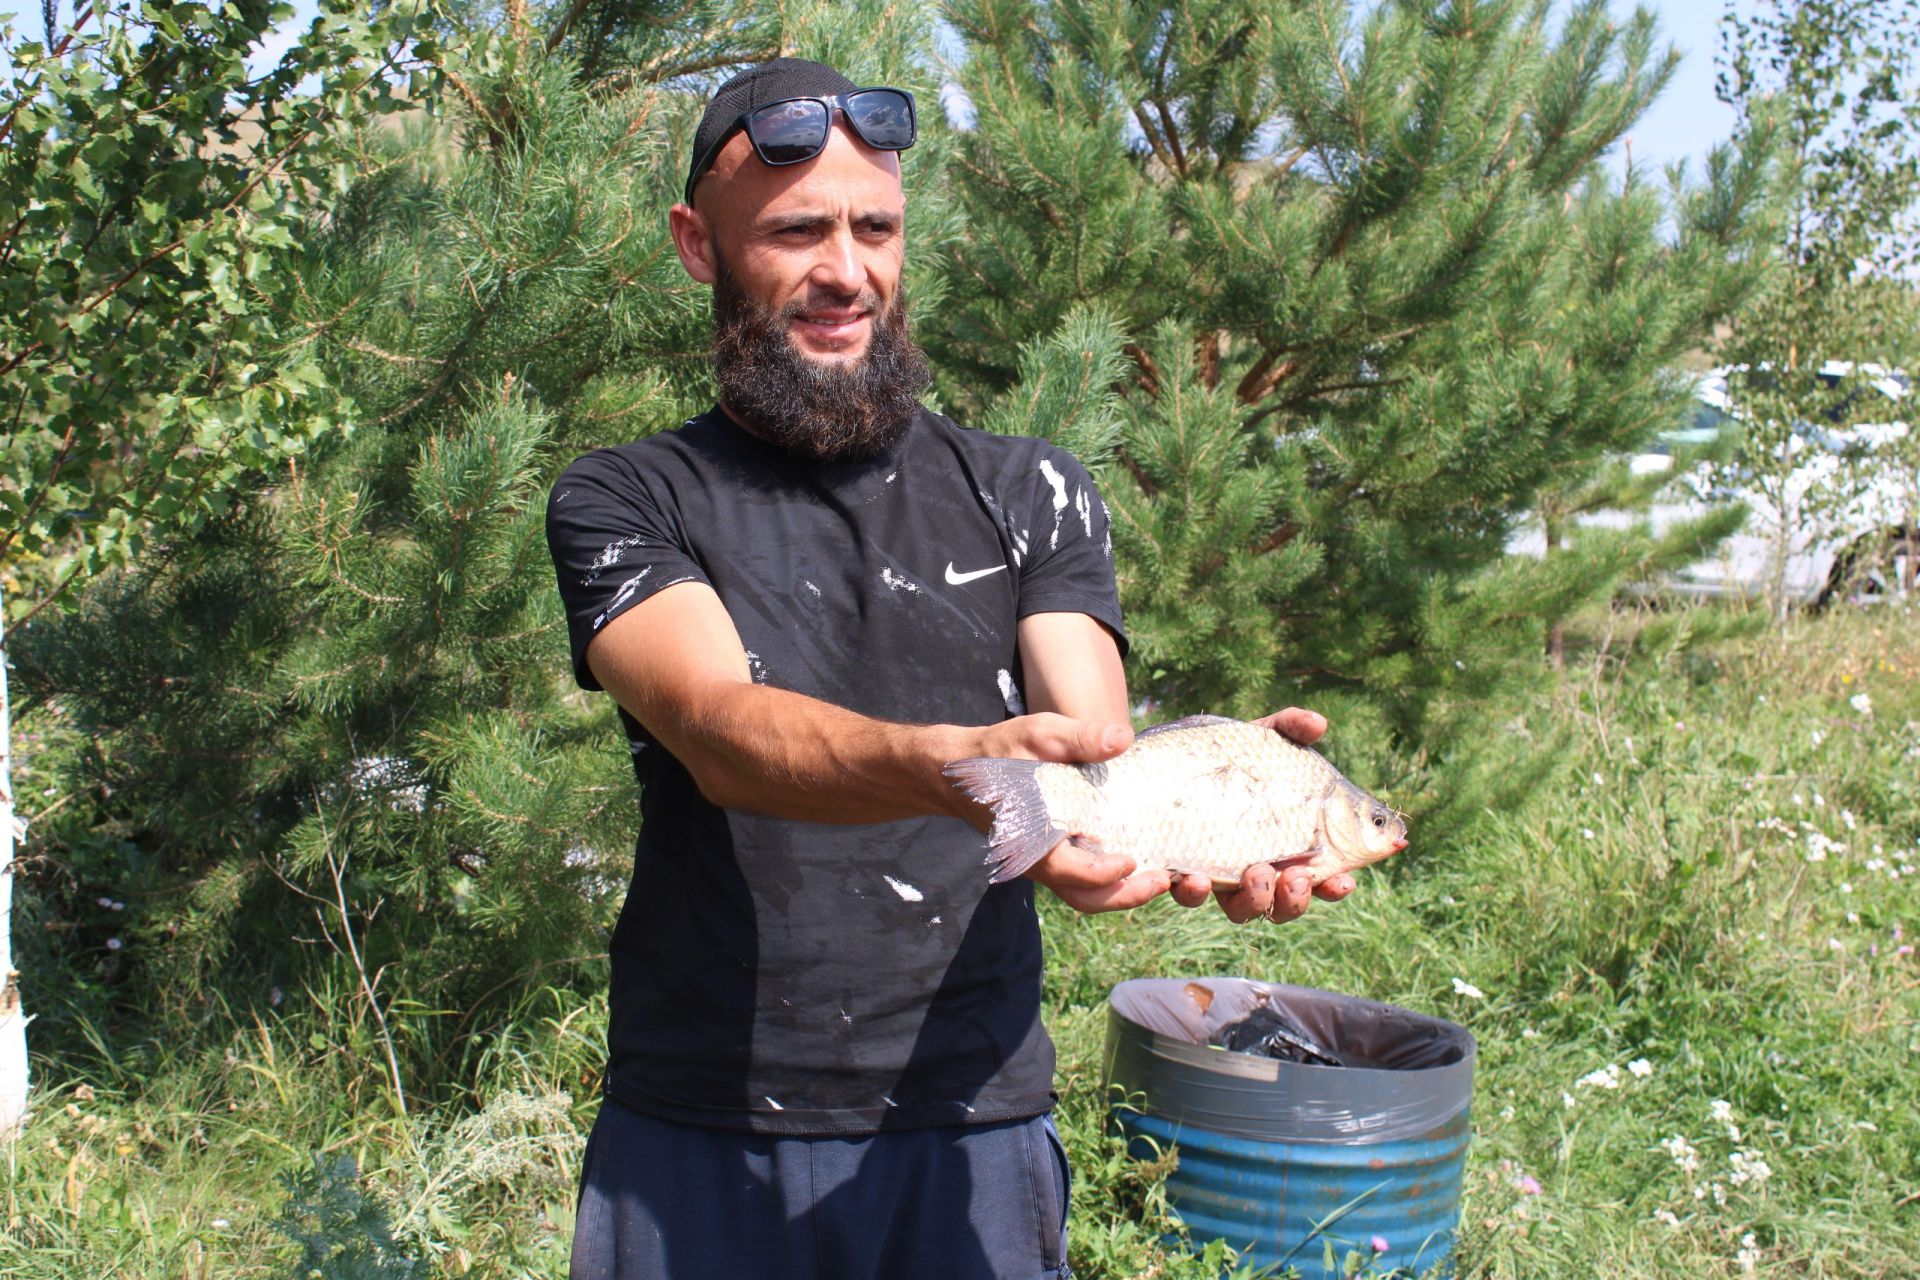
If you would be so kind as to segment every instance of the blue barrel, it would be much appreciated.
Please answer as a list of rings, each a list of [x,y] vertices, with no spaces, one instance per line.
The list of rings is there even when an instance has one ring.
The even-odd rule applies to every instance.
[[[1249,1262],[1297,1267],[1305,1278],[1337,1280],[1347,1254],[1357,1251],[1377,1274],[1450,1276],[1469,1134],[1474,1042],[1458,1025],[1393,1006],[1315,989],[1232,978],[1139,979],[1118,985],[1110,996],[1106,1063],[1115,1121],[1140,1159],[1177,1148],[1177,1166],[1167,1179],[1168,1198],[1196,1244],[1222,1238]],[[1337,1068],[1232,1052],[1208,1042],[1261,1006],[1269,1005],[1313,1041],[1348,1064]]]

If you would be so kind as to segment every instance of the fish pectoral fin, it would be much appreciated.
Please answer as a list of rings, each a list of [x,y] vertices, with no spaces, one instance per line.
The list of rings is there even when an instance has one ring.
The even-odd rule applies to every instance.
[[[998,884],[1021,875],[1048,854],[1068,833],[1053,824],[1035,775],[1042,762],[1000,758],[971,758],[950,763],[943,772],[971,797],[992,809],[994,816],[988,839],[990,849],[984,863],[990,868],[989,884]]]

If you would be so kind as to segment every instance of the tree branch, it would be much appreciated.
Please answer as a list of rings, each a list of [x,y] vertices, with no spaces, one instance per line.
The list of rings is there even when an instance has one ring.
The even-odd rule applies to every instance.
[[[562,43],[572,26],[584,12],[591,0],[573,0],[569,7],[545,42],[546,50],[551,53]]]

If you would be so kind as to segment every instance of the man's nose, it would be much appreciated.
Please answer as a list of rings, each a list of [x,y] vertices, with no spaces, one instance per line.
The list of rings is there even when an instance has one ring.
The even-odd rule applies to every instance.
[[[865,285],[866,272],[857,252],[857,246],[850,228],[841,228],[819,240],[819,251],[810,274],[810,283],[817,288],[841,296],[851,296],[862,292]]]

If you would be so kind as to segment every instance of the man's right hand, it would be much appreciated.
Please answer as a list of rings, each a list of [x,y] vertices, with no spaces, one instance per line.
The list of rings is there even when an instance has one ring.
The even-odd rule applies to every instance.
[[[1082,913],[1127,910],[1144,904],[1170,889],[1170,875],[1158,870],[1134,875],[1134,859],[1064,839],[1024,874]],[[1093,763],[1115,758],[1131,745],[1135,734],[1127,724],[1077,719],[1048,711],[1014,718],[982,730],[980,755],[1070,763]],[[984,833],[991,824],[991,812],[986,807],[963,797],[964,816]]]

